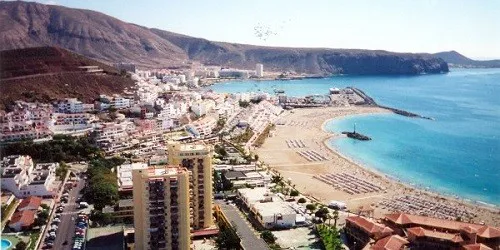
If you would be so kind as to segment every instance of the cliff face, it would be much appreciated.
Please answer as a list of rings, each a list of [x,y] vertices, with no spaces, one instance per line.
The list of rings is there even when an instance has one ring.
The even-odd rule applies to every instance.
[[[448,66],[443,60],[428,54],[395,53],[383,51],[328,49],[286,48],[257,46],[210,41],[156,29],[150,29],[121,21],[98,12],[34,3],[16,1],[14,2],[0,2],[0,50],[42,46],[55,46],[65,48],[86,56],[106,62],[128,61],[147,67],[186,66],[188,62],[193,61],[209,64],[242,68],[254,68],[256,63],[264,63],[266,70],[281,71],[295,71],[300,73],[321,74],[341,73],[348,74],[415,74],[448,72]]]

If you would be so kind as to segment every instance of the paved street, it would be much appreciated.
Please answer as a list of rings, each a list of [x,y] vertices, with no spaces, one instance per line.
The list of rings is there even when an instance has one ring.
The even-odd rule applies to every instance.
[[[53,249],[64,250],[71,250],[73,245],[73,240],[75,229],[75,221],[77,216],[78,210],[78,205],[76,204],[76,200],[80,191],[84,186],[84,179],[79,179],[77,186],[72,189],[69,193],[69,202],[65,207],[61,217],[61,222],[58,229],[56,234],[57,234]],[[66,240],[68,244],[63,245]]]
[[[215,202],[219,205],[229,221],[230,221],[232,225],[236,227],[237,232],[241,240],[243,248],[248,250],[253,249],[268,249],[268,246],[253,229],[240,212],[236,206],[225,204],[224,201],[216,200]]]

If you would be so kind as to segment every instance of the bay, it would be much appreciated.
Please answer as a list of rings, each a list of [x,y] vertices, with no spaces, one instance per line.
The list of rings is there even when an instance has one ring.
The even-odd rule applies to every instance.
[[[392,114],[381,114],[354,116],[328,122],[325,126],[327,130],[337,133],[347,130],[351,130],[355,122],[358,131],[372,137],[373,141],[365,142],[357,141],[347,138],[333,139],[328,142],[341,153],[368,167],[411,184],[468,199],[500,206],[500,69],[452,69],[451,73],[432,75],[410,76],[335,76],[330,78],[283,81],[238,81],[222,83],[209,87],[214,91],[227,93],[250,92],[262,92],[274,93],[274,89],[283,89],[288,96],[303,96],[313,94],[327,94],[330,88],[352,86],[360,88],[373,98],[380,104],[402,109],[436,119],[429,120],[410,118]]]

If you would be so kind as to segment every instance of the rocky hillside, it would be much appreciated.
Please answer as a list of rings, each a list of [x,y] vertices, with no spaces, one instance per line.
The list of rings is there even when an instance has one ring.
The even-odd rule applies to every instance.
[[[254,68],[255,63],[264,63],[267,70],[280,71],[295,71],[300,73],[321,74],[343,73],[348,74],[415,74],[448,72],[447,62],[428,54],[412,54],[381,51],[330,49],[283,48],[215,42],[156,29],[152,29],[128,23],[95,11],[68,8],[60,6],[47,5],[17,1],[0,2],[0,50],[42,46],[55,46],[65,48],[86,56],[107,62],[125,61],[148,67],[185,66],[190,62],[195,61],[203,63],[243,68]]]
[[[434,56],[441,58],[450,64],[451,67],[463,67],[484,68],[500,68],[500,60],[474,60],[467,57],[461,54],[456,51],[446,51],[448,52],[443,52],[435,53]]]
[[[76,97],[89,103],[100,94],[106,94],[121,93],[125,88],[133,86],[133,81],[125,76],[121,76],[118,71],[114,68],[99,62],[60,48],[48,47],[39,47],[23,49],[0,51],[0,93],[0,109],[4,109],[12,101],[19,100],[49,102],[53,100],[69,97]],[[88,73],[80,66],[97,66],[104,71],[100,73]]]

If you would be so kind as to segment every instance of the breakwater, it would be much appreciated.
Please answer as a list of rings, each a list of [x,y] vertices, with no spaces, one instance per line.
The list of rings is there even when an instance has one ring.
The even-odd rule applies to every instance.
[[[374,99],[369,96],[366,94],[361,90],[357,88],[352,87],[348,87],[351,89],[358,95],[363,98],[365,102],[364,105],[372,106],[376,106],[385,109],[389,110],[396,114],[408,117],[417,118],[427,119],[430,120],[434,120],[433,118],[424,116],[418,114],[403,110],[386,106],[377,104]]]
[[[351,132],[346,131],[342,132],[343,135],[344,133],[347,137],[358,140],[365,141],[371,140],[371,138],[367,136],[356,132]]]

